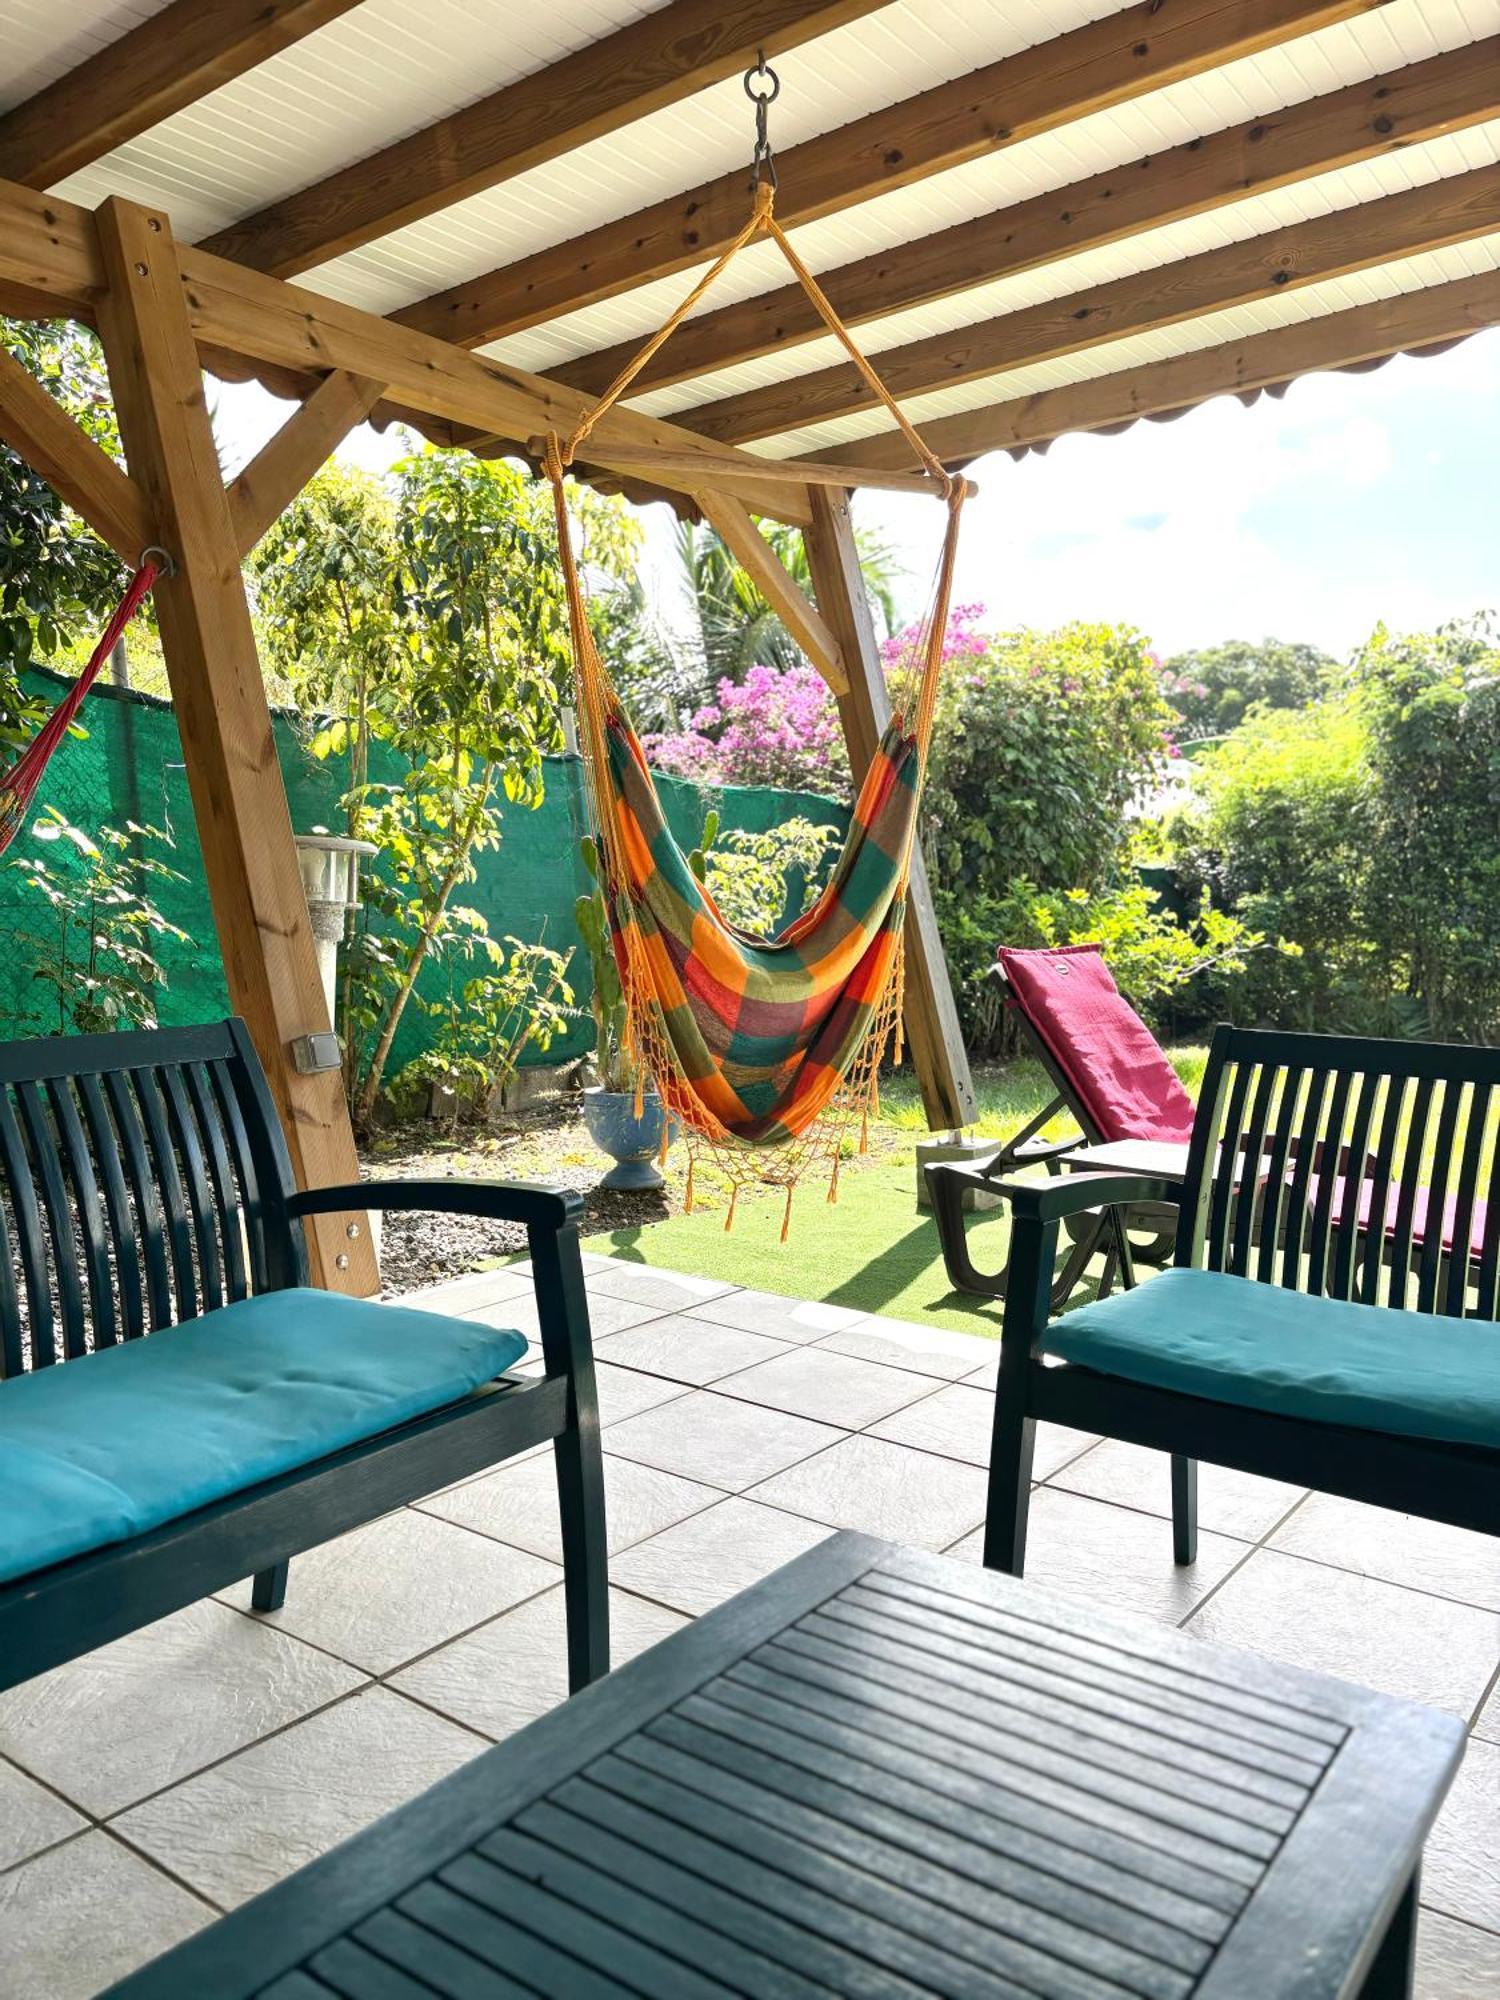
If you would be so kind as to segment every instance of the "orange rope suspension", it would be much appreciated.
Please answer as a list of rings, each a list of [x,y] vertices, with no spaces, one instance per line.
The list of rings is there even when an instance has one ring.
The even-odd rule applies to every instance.
[[[725,1228],[732,1226],[740,1187],[755,1181],[784,1189],[782,1240],[789,1233],[794,1185],[815,1158],[829,1168],[828,1200],[837,1201],[840,1151],[857,1131],[859,1152],[867,1149],[869,1120],[878,1106],[878,1069],[889,1051],[900,1061],[904,960],[902,930],[917,807],[929,748],[954,577],[962,505],[973,489],[961,474],[950,473],[910,422],[789,240],[775,214],[775,167],[766,133],[766,108],[780,86],[763,61],[745,80],[758,111],[751,209],[745,223],[653,335],[579,418],[565,439],[555,429],[546,435],[543,466],[551,484],[576,674],[576,703],[587,798],[599,852],[627,1017],[626,1048],[636,1065],[638,1105],[648,1072],[670,1118],[681,1126],[689,1144],[688,1207],[696,1196],[696,1152],[709,1148],[731,1187]],[[780,1111],[770,1137],[746,1137],[732,1116],[741,1103],[727,1079],[688,1070],[666,1015],[684,1002],[680,985],[664,997],[661,938],[642,938],[621,905],[625,885],[642,875],[639,830],[623,823],[616,789],[623,711],[593,636],[566,498],[565,476],[592,434],[745,248],[763,236],[773,240],[823,322],[908,442],[948,512],[928,612],[892,686],[893,722],[881,743],[904,745],[911,809],[902,834],[894,892],[880,934],[889,941],[863,972],[858,1002],[863,1036],[839,1057],[840,1067],[790,1115]],[[773,951],[814,939],[837,899],[838,870],[821,898],[777,940],[741,940],[744,945]],[[702,922],[735,942],[706,894]],[[856,811],[857,822],[877,781],[873,766]],[[769,91],[751,89],[756,78],[771,80]]]

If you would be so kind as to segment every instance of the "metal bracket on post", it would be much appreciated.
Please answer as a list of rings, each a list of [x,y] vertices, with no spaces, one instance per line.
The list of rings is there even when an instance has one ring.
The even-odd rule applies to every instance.
[[[342,1068],[342,1051],[337,1035],[331,1031],[315,1031],[293,1039],[288,1046],[297,1073],[309,1075]]]

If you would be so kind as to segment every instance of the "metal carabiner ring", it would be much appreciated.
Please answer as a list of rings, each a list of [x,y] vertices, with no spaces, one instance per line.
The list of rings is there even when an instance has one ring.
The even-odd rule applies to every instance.
[[[748,98],[759,106],[767,106],[775,101],[781,90],[781,81],[777,73],[767,63],[762,51],[758,63],[743,74],[743,88]],[[752,87],[755,81],[769,79],[770,89],[758,90]]]
[[[160,561],[156,566],[169,580],[177,574],[177,563],[168,550],[160,545],[147,545],[142,551],[136,566],[137,572],[146,566],[150,557],[159,557]]]

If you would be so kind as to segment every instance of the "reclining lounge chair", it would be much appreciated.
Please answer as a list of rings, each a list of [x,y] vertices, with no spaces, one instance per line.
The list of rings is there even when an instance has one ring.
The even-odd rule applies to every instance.
[[[1018,1168],[1043,1162],[1053,1172],[1066,1158],[1071,1172],[1084,1167],[1149,1173],[1158,1181],[1173,1182],[1184,1174],[1193,1123],[1193,1104],[1152,1033],[1117,988],[1098,944],[1039,949],[999,948],[994,973],[1036,1057],[1047,1072],[1056,1093],[1019,1134],[977,1167],[941,1163],[927,1168],[927,1180],[949,1277],[955,1288],[988,1297],[1004,1297],[1007,1272],[985,1273],[974,1264],[962,1217],[966,1191],[987,1189]],[[1103,1248],[1107,1260],[1100,1291],[1107,1292],[1117,1269],[1126,1285],[1133,1283],[1133,1256],[1160,1263],[1171,1253],[1177,1222],[1171,1200],[1134,1204],[1125,1215],[1113,1208],[1073,1214],[1068,1221],[1072,1246],[1054,1286],[1054,1308],[1061,1311],[1095,1252]],[[1063,1110],[1078,1123],[1079,1136],[1056,1142],[1037,1136]]]

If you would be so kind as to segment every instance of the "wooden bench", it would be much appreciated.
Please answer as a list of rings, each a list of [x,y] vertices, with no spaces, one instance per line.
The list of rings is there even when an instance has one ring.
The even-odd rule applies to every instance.
[[[1170,1196],[1174,1190],[1147,1175],[1086,1173],[1062,1182],[1006,1181],[1014,1229],[995,1411],[984,1561],[1019,1576],[1024,1564],[1033,1437],[1038,1419],[1119,1438],[1171,1454],[1175,1558],[1189,1563],[1196,1551],[1196,1460],[1201,1459],[1471,1529],[1500,1534],[1500,1150],[1495,1133],[1500,1049],[1223,1029],[1214,1036],[1188,1157],[1174,1267],[1134,1289],[1054,1318],[1049,1305],[1059,1226],[1080,1209]]]
[[[263,1071],[239,1020],[188,1029],[0,1044],[0,1631],[0,1689],[16,1684],[249,1575],[256,1611],[280,1606],[292,1556],[545,1441],[554,1445],[564,1550],[569,1678],[574,1691],[608,1670],[607,1578],[602,1468],[588,1314],[577,1240],[578,1196],[520,1184],[454,1181],[381,1182],[298,1192]],[[545,1370],[534,1378],[509,1374],[527,1350],[520,1332],[310,1289],[302,1218],[316,1214],[356,1216],[370,1209],[437,1210],[518,1221],[527,1229]]]

